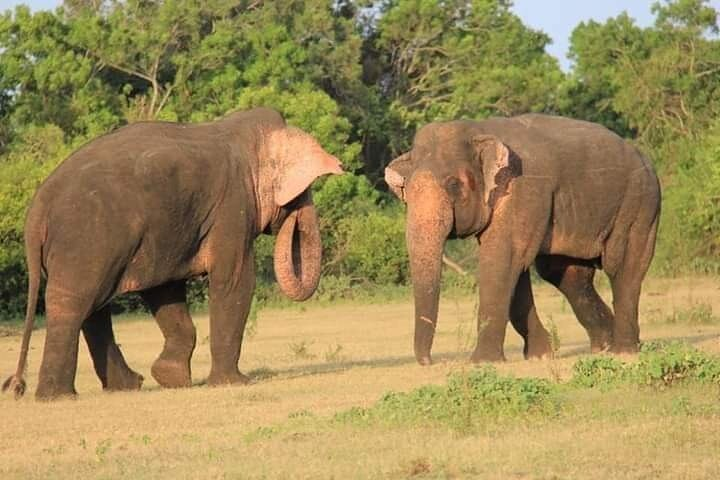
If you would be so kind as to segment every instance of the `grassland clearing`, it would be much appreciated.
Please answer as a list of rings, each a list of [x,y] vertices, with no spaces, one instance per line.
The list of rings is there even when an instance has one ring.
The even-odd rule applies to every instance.
[[[541,320],[555,325],[559,344],[555,360],[523,361],[520,338],[508,327],[505,363],[496,366],[499,375],[540,378],[560,387],[558,414],[509,415],[480,423],[468,432],[417,419],[392,423],[337,421],[338,415],[355,408],[371,408],[388,392],[407,392],[425,385],[446,385],[448,375],[474,370],[467,362],[475,323],[475,298],[443,298],[434,351],[435,366],[418,367],[412,356],[412,302],[405,300],[379,305],[344,304],[333,306],[302,305],[293,309],[260,311],[256,335],[245,341],[240,368],[255,380],[246,387],[210,388],[200,385],[209,371],[208,317],[195,314],[199,342],[193,360],[194,389],[161,390],[149,375],[150,366],[162,346],[162,336],[151,318],[127,318],[116,323],[116,334],[129,364],[147,378],[142,392],[103,394],[93,371],[85,344],[81,341],[77,381],[78,399],[46,404],[35,402],[30,395],[17,403],[9,396],[0,397],[0,477],[5,478],[171,478],[598,478],[720,478],[720,386],[687,382],[667,387],[620,385],[613,388],[564,388],[573,373],[573,365],[589,351],[588,339],[561,295],[543,283],[535,289]],[[720,355],[720,281],[708,278],[648,280],[641,303],[642,339],[680,339],[704,352]],[[21,340],[16,336],[0,337],[0,373],[9,374],[14,368]],[[45,330],[33,334],[28,381],[30,393],[35,389]]]

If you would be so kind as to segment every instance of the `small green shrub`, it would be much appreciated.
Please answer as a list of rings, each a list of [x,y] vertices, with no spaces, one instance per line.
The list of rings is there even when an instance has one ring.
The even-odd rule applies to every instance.
[[[544,379],[528,378],[517,378],[499,375],[493,367],[488,366],[467,372],[449,374],[446,385],[426,385],[406,393],[388,392],[373,406],[367,409],[356,407],[335,415],[334,420],[342,423],[361,424],[381,423],[400,424],[430,422],[444,424],[455,430],[462,431],[471,431],[488,420],[496,420],[534,414],[545,415],[554,415],[558,410],[558,403],[554,397],[555,391],[551,383]]]
[[[669,386],[679,381],[686,380],[692,380],[703,382],[720,383],[720,358],[701,351],[685,343],[677,341],[668,342],[655,341],[644,343],[641,348],[638,361],[634,366],[632,373],[633,379],[640,384]]]
[[[637,362],[628,364],[608,356],[593,356],[582,358],[574,364],[571,384],[588,388],[605,387],[626,383],[654,386],[670,386],[682,380],[691,380],[703,383],[720,383],[720,358],[701,351],[683,342],[675,341],[668,342],[660,341],[651,341],[643,344]]]
[[[483,414],[496,415],[516,415],[534,411],[542,411],[547,407],[546,402],[552,393],[552,385],[544,379],[532,378],[517,378],[499,375],[493,367],[486,366],[482,368],[473,370],[466,374],[452,374],[448,379],[448,396],[457,405],[460,399],[475,407],[481,408]]]
[[[573,366],[573,376],[570,382],[572,385],[590,388],[597,387],[605,387],[613,384],[623,379],[627,365],[615,358],[607,356],[589,356],[579,359]]]

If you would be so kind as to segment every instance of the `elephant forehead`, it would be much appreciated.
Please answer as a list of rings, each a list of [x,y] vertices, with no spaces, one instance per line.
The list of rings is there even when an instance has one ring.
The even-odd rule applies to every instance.
[[[451,124],[449,125],[441,124],[439,125],[433,125],[433,128],[424,128],[419,131],[414,141],[412,152],[413,156],[418,160],[422,161],[430,158],[437,162],[448,162],[463,159],[470,153],[471,146],[468,140],[459,131],[457,126]]]

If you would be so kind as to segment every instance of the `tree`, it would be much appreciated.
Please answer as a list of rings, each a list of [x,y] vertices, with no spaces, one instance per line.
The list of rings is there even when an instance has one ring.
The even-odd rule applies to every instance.
[[[1,117],[7,131],[6,135],[10,141],[16,130],[22,130],[25,126],[51,124],[59,126],[68,137],[85,136],[94,136],[106,131],[119,123],[120,101],[98,75],[98,67],[81,48],[74,47],[69,41],[72,27],[61,15],[43,11],[32,14],[27,7],[19,6],[12,12],[8,11],[0,16],[0,63],[3,73],[0,77],[0,95],[3,99]]]
[[[678,0],[655,4],[653,10],[657,16],[654,27],[640,29],[625,13],[602,24],[594,22],[579,25],[573,33],[571,40],[571,54],[576,63],[575,71],[567,100],[567,111],[591,120],[600,121],[624,134],[636,136],[641,143],[655,150],[680,139],[697,137],[720,114],[720,43],[715,35],[718,31],[716,12],[703,0]]]
[[[582,22],[572,31],[569,55],[574,64],[573,71],[563,86],[559,107],[560,112],[566,115],[600,123],[625,136],[632,136],[635,132],[628,124],[627,120],[615,102],[616,95],[624,87],[619,78],[623,65],[624,59],[631,58],[638,60],[649,58],[651,51],[651,39],[647,32],[636,26],[635,21],[624,13],[613,19],[609,19],[603,24],[594,21]]]
[[[406,129],[393,144],[395,151],[407,148],[410,133],[421,123],[464,117],[480,119],[492,115],[510,115],[532,111],[552,110],[557,86],[563,77],[556,61],[543,50],[550,40],[546,34],[528,28],[510,11],[511,2],[503,0],[454,0],[443,2],[428,0],[399,0],[388,4],[377,25],[378,33],[375,43],[377,49],[384,52],[388,75],[383,78],[385,93],[392,98],[391,111],[399,117]]]

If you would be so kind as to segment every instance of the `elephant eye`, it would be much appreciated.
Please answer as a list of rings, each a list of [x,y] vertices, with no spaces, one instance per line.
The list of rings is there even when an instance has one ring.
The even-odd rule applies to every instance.
[[[456,177],[452,176],[445,179],[445,188],[451,198],[455,200],[460,200],[462,196],[462,182]]]

